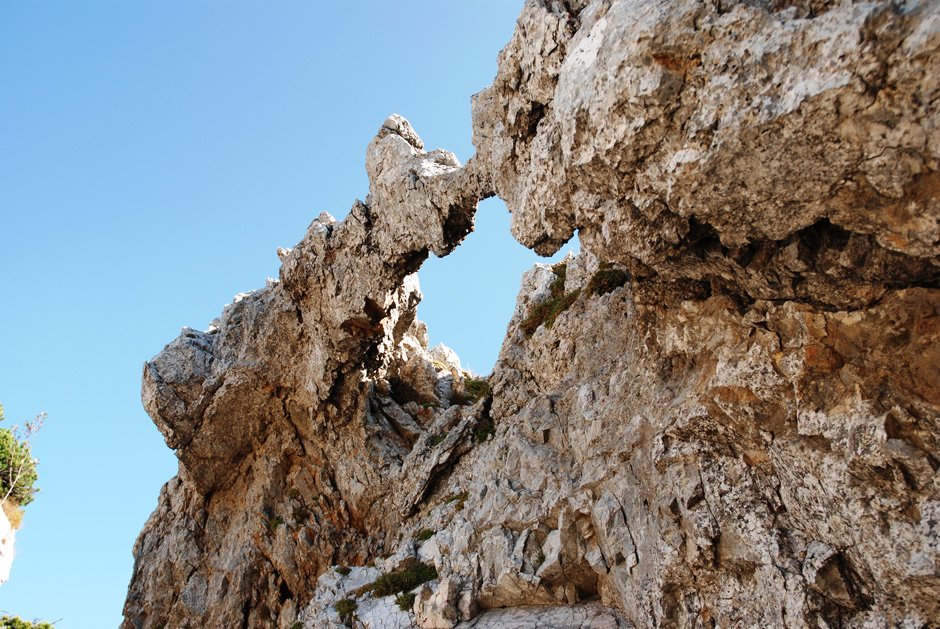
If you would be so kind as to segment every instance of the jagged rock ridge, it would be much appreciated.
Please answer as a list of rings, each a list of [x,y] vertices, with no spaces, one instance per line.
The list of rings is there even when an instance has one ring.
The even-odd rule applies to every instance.
[[[281,279],[260,290],[237,297],[207,333],[187,329],[143,370],[143,403],[180,459],[180,474],[161,491],[160,504],[137,541],[135,571],[126,606],[127,626],[258,626],[277,616],[288,616],[311,592],[317,576],[334,561],[360,562],[380,550],[396,528],[399,508],[381,508],[390,498],[386,484],[396,478],[418,438],[426,435],[430,414],[408,415],[378,381],[410,373],[415,384],[437,376],[426,355],[426,333],[414,317],[420,294],[414,273],[430,252],[445,254],[470,231],[478,193],[476,184],[447,151],[423,152],[419,138],[403,118],[391,116],[369,148],[367,164],[373,191],[365,202],[357,202],[341,224],[325,213],[312,223],[303,241],[291,251],[282,251]],[[471,423],[479,411],[457,408],[447,418]],[[438,391],[415,390],[416,401],[438,401]],[[290,517],[303,527],[281,526]]]
[[[529,0],[491,86],[473,98],[475,157],[463,168],[443,150],[426,153],[409,124],[390,117],[367,151],[371,193],[341,224],[321,215],[295,250],[282,252],[281,280],[236,300],[208,333],[187,330],[144,368],[144,405],[180,457],[180,476],[167,485],[138,542],[124,626],[335,626],[340,620],[332,605],[361,580],[423,560],[440,576],[417,590],[412,614],[362,594],[360,620],[372,627],[541,622],[525,605],[543,605],[541,623],[607,626],[936,626],[940,613],[940,413],[938,156],[940,152],[940,2]],[[556,272],[544,265],[527,272],[486,398],[469,396],[458,361],[440,348],[429,353],[423,326],[413,318],[420,293],[413,274],[430,252],[446,255],[472,227],[475,203],[495,192],[513,211],[512,235],[541,254],[554,252],[577,231],[583,253],[568,261],[564,282],[572,305],[528,338],[520,326],[533,305],[546,300]],[[597,295],[586,289],[601,265],[626,272],[624,285]],[[497,620],[479,611],[519,606],[518,615]],[[334,564],[358,567],[345,577],[327,568]]]

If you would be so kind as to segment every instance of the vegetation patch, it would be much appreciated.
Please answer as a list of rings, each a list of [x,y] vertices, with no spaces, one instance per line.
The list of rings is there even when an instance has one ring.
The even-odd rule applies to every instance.
[[[468,497],[468,492],[464,491],[460,493],[452,496],[451,496],[445,500],[445,504],[449,504],[455,501],[466,501]]]
[[[612,268],[612,264],[603,262],[599,265],[599,270],[593,275],[589,281],[585,291],[588,296],[607,294],[619,287],[623,286],[629,279],[629,274],[623,270]]]
[[[458,391],[454,391],[451,397],[451,403],[462,406],[475,403],[482,398],[488,397],[491,393],[489,382],[485,379],[467,378],[463,380],[463,387]]]
[[[484,443],[490,436],[495,434],[496,430],[495,422],[488,416],[485,416],[479,423],[474,432],[475,438],[478,443]]]
[[[375,582],[365,585],[354,592],[357,597],[371,592],[376,597],[383,597],[398,594],[412,590],[419,585],[437,578],[438,574],[435,568],[422,562],[418,562],[405,569],[381,575]]]
[[[22,509],[17,508],[10,500],[2,504],[2,509],[8,520],[13,530],[18,530],[21,526],[24,513]]]
[[[444,504],[450,504],[456,502],[455,507],[456,511],[460,511],[464,509],[464,504],[469,496],[468,492],[464,491],[446,499]]]
[[[335,571],[342,576],[348,576],[352,570],[348,567],[344,566],[339,566],[337,567],[336,567]]]
[[[426,541],[432,537],[436,533],[432,530],[427,528],[420,531],[415,537],[416,540],[421,541]]]
[[[38,462],[31,454],[31,445],[45,418],[45,414],[39,414],[34,421],[27,421],[25,425],[25,433],[22,440],[18,427],[0,429],[0,503],[5,505],[9,502],[15,507],[23,507],[33,501],[33,496],[39,490],[34,486],[37,479],[36,466]],[[0,421],[5,420],[2,405],[0,405]]]
[[[464,509],[466,500],[468,499],[468,492],[464,491],[450,498],[445,502],[448,504],[455,501],[455,511],[461,511]]]
[[[438,445],[445,440],[445,435],[435,435],[429,439],[428,443],[430,447],[434,447]]]
[[[491,393],[489,382],[484,379],[464,379],[464,385],[468,393],[471,397],[471,401],[475,402],[482,398],[488,397]]]
[[[305,507],[299,507],[293,509],[292,514],[292,519],[297,523],[302,525],[309,519],[310,515],[310,511]]]
[[[400,593],[396,598],[395,602],[401,611],[405,611],[406,612],[412,610],[415,602],[416,596],[413,592]]]
[[[300,491],[296,487],[289,490],[289,497],[299,503],[299,506],[292,508],[291,517],[297,525],[304,525],[311,516],[312,512],[311,508],[305,501]],[[314,503],[319,501],[319,496],[313,498]]]
[[[337,602],[334,606],[335,611],[339,614],[340,621],[347,627],[353,627],[357,617],[355,612],[358,608],[358,604],[353,599],[344,599]]]
[[[32,622],[23,620],[18,617],[3,616],[0,620],[0,629],[55,629],[53,625],[47,622],[36,621]]]
[[[276,532],[277,528],[285,523],[282,517],[278,515],[275,516],[270,518],[267,523],[269,529],[272,533]]]
[[[520,325],[526,338],[530,338],[540,326],[544,325],[549,329],[560,314],[574,303],[580,295],[580,289],[568,293],[564,292],[567,262],[562,262],[553,266],[552,270],[556,277],[549,285],[550,297],[547,301],[536,304],[531,308],[528,315]]]

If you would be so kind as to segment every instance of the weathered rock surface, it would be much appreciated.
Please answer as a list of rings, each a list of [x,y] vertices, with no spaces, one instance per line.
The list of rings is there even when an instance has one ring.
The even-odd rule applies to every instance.
[[[336,602],[353,597],[360,624],[370,627],[541,626],[570,627],[937,627],[940,616],[940,187],[940,2],[609,0],[527,1],[492,87],[473,97],[475,156],[465,168],[443,150],[426,153],[407,121],[390,117],[367,151],[371,195],[340,223],[321,215],[295,250],[282,252],[281,279],[237,299],[207,333],[187,330],[144,368],[145,407],[180,457],[180,476],[168,483],[135,548],[135,570],[125,609],[125,627],[337,626]],[[538,266],[522,277],[522,290],[486,394],[478,399],[452,351],[427,348],[427,330],[413,318],[420,292],[413,274],[430,252],[446,255],[472,227],[475,203],[494,192],[508,203],[517,240],[547,254],[578,233],[583,253],[567,261],[563,285],[570,306],[528,336],[521,325],[536,305],[552,298],[559,267]],[[416,588],[411,612],[356,588],[418,560],[436,567],[438,578]],[[328,568],[353,565],[347,578]]]
[[[495,84],[474,97],[476,161],[511,210],[513,236],[542,253],[553,253],[578,230],[583,245],[602,259],[626,262],[635,273],[725,283],[753,298],[826,300],[851,307],[878,299],[888,287],[933,281],[940,237],[937,177],[940,131],[938,127],[938,7],[936,2],[831,2],[622,0],[618,1],[527,3],[512,41],[502,53]]]
[[[311,603],[300,615],[303,626],[340,629],[345,626],[335,608],[335,602],[344,600],[356,602],[354,625],[372,629],[417,629],[427,627],[469,628],[535,629],[548,627],[554,629],[626,629],[634,627],[620,611],[606,606],[597,601],[572,605],[521,605],[478,613],[476,608],[466,608],[461,603],[470,597],[460,595],[459,587],[453,581],[433,582],[415,589],[416,599],[413,611],[403,611],[393,602],[392,597],[376,598],[369,596],[358,595],[356,591],[379,577],[381,572],[374,568],[351,568],[345,577],[332,570],[321,575]]]
[[[399,383],[400,375],[421,365],[435,378],[423,325],[413,319],[420,294],[414,273],[430,252],[445,255],[469,232],[480,191],[476,183],[447,151],[423,152],[419,138],[403,118],[392,116],[368,148],[367,167],[373,189],[365,202],[356,202],[345,221],[337,224],[327,213],[314,220],[302,242],[291,251],[281,250],[281,277],[259,291],[238,296],[207,333],[187,329],[144,368],[142,397],[146,408],[180,459],[180,475],[164,487],[157,508],[135,544],[135,569],[125,608],[127,627],[261,626],[271,622],[291,622],[312,592],[317,576],[333,562],[360,562],[379,551],[394,534],[400,508],[390,486],[425,448],[435,451],[443,462],[459,444],[454,440],[428,447],[428,428],[445,430],[452,420],[468,426],[480,410],[450,409],[442,419],[448,401]],[[420,408],[412,398],[416,396],[441,408]],[[426,482],[435,469],[420,470]]]

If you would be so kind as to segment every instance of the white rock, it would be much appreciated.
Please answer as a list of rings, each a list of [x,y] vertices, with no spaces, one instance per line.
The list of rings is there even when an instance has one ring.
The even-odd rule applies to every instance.
[[[9,578],[14,555],[15,532],[8,519],[4,510],[0,509],[0,584],[6,582]]]

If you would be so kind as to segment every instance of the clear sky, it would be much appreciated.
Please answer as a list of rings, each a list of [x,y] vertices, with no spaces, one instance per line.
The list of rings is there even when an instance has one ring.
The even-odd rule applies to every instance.
[[[64,629],[117,627],[131,570],[133,541],[156,504],[160,486],[176,473],[176,459],[142,409],[139,397],[141,366],[186,326],[204,330],[235,294],[260,287],[278,272],[277,246],[292,247],[321,210],[342,219],[355,198],[366,196],[365,148],[388,114],[399,113],[409,119],[428,147],[453,150],[463,163],[471,156],[470,96],[493,81],[498,51],[509,41],[522,0],[349,1],[229,0],[4,0],[0,7],[0,395],[9,426],[44,411],[50,414],[35,446],[42,490],[26,511],[10,581],[0,587],[0,610],[56,622]],[[484,374],[492,368],[512,309],[521,273],[540,259],[510,238],[505,206],[492,199],[480,205],[476,231],[449,258],[429,260],[419,274],[425,296],[418,315],[429,324],[432,345],[442,341],[456,350],[466,366]]]

